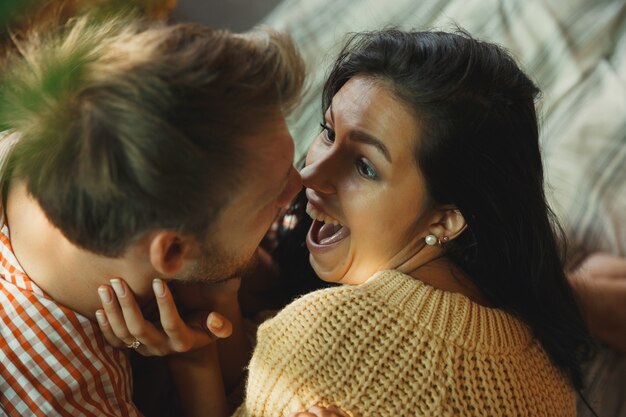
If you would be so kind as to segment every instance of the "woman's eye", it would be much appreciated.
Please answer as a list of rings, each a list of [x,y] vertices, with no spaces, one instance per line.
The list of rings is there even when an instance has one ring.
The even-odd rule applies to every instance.
[[[378,175],[377,173],[371,165],[364,160],[362,159],[358,159],[356,165],[357,165],[357,169],[360,174],[366,178],[371,179],[378,179]]]
[[[319,123],[322,128],[323,133],[324,131],[324,136],[325,140],[329,143],[334,143],[335,139],[335,132],[327,125],[323,123]]]

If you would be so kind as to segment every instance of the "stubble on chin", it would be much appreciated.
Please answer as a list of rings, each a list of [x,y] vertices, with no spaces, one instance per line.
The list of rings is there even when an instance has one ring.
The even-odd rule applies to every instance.
[[[209,284],[220,284],[235,279],[239,279],[253,271],[259,262],[259,257],[256,250],[251,258],[243,259],[244,258],[237,259],[232,256],[228,256],[213,249],[204,253],[202,257],[188,274],[180,278],[182,281]]]

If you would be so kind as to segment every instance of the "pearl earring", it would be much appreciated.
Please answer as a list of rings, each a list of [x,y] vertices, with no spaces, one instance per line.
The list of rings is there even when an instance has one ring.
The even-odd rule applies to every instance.
[[[438,239],[435,235],[431,234],[430,234],[425,237],[425,243],[430,246],[433,246],[437,244],[438,243]]]

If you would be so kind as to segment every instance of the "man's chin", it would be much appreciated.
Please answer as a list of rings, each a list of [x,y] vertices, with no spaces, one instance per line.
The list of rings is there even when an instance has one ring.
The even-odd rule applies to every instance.
[[[259,262],[259,257],[257,252],[255,251],[252,257],[248,261],[240,262],[236,262],[232,261],[228,262],[224,262],[219,265],[209,265],[208,263],[200,264],[190,273],[180,279],[184,281],[190,282],[210,284],[219,284],[244,277],[254,271]],[[229,263],[230,267],[226,266]]]
[[[235,274],[226,277],[208,280],[207,279],[203,280],[198,279],[194,282],[201,282],[207,284],[220,284],[224,283],[241,278],[241,275]]]

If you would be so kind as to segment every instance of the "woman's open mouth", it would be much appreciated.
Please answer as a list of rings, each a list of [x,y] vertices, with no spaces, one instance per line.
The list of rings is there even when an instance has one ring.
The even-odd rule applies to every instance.
[[[311,203],[307,203],[307,212],[313,220],[311,227],[307,236],[307,244],[310,250],[328,250],[335,246],[350,235],[350,229],[340,223],[335,219],[318,210]]]

